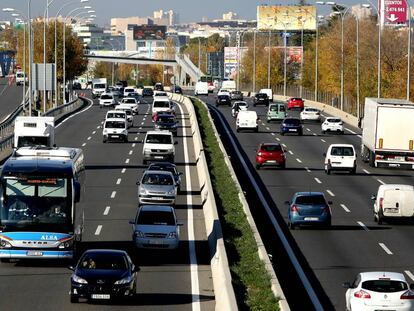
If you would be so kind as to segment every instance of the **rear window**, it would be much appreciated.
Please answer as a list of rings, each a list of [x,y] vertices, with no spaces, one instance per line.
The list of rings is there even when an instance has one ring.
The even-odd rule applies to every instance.
[[[306,111],[313,112],[318,112],[320,111],[314,108],[306,108]]]
[[[269,96],[265,93],[260,93],[255,95],[257,96],[255,97],[262,98],[266,98]]]
[[[147,143],[160,144],[172,144],[172,139],[170,135],[148,134],[145,142]]]
[[[281,151],[282,149],[280,145],[275,144],[273,145],[262,145],[261,150],[266,151],[272,152],[277,151]]]
[[[135,90],[131,88],[127,88],[123,90],[125,91],[123,92],[127,93],[131,92],[131,93],[135,92]]]
[[[156,211],[141,211],[138,217],[137,224],[146,225],[167,225],[171,226],[175,225],[175,223],[174,216],[172,212]]]
[[[135,99],[125,99],[124,98],[123,103],[134,104],[136,103]]]
[[[368,281],[364,281],[362,284],[362,288],[371,291],[382,293],[390,293],[403,291],[408,289],[408,287],[406,283],[401,281],[393,280],[370,280]]]
[[[174,121],[174,117],[166,117],[162,116],[158,118],[157,121],[159,123],[174,123],[175,119]]]
[[[300,120],[298,119],[285,119],[284,123],[289,124],[296,125],[300,125]]]
[[[170,166],[164,166],[152,165],[146,170],[153,171],[165,171],[170,172],[174,175],[177,174],[177,173],[174,167]]]
[[[153,107],[156,108],[169,108],[170,105],[169,101],[157,101],[153,103]]]
[[[112,270],[126,270],[128,266],[125,257],[121,254],[111,254],[107,253],[103,254],[96,254],[90,253],[84,255],[79,264],[78,268],[83,269],[89,269]]]
[[[327,119],[327,122],[334,123],[338,123],[343,121],[340,119]]]
[[[290,100],[295,101],[302,101],[302,98],[293,98]]]
[[[121,121],[109,121],[105,122],[105,128],[125,128],[125,122]]]
[[[325,205],[326,203],[324,196],[320,195],[303,195],[297,197],[295,202],[296,204],[305,205]]]
[[[114,98],[110,95],[101,95],[100,99],[106,100],[107,99],[112,99]]]
[[[354,155],[354,151],[353,148],[349,147],[332,147],[331,151],[331,155],[336,156],[352,156]]]
[[[124,119],[125,117],[125,113],[108,113],[107,116],[107,118],[120,118]]]

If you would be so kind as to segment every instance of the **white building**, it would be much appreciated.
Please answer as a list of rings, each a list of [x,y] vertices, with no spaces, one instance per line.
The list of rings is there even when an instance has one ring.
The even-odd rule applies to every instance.
[[[351,7],[351,12],[354,16],[360,20],[363,19],[368,18],[374,14],[374,12],[373,8],[369,7],[370,8],[365,7],[361,4],[358,4]]]
[[[227,12],[222,15],[222,19],[225,20],[234,20],[238,19],[238,14],[234,12]]]

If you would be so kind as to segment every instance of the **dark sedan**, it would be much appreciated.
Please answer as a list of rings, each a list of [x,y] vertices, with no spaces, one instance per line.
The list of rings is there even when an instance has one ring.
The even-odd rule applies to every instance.
[[[283,135],[289,133],[294,133],[300,135],[300,136],[303,135],[303,128],[300,119],[294,118],[287,118],[283,120],[280,127],[281,135]]]
[[[71,303],[79,302],[79,298],[85,298],[89,300],[107,300],[132,296],[136,293],[136,279],[139,268],[134,265],[126,252],[121,250],[100,249],[86,251],[79,260],[76,267],[68,267],[74,271],[71,277],[71,286],[70,297]]]
[[[153,96],[154,94],[153,89],[149,88],[144,88],[142,92],[142,96],[145,97]]]
[[[178,122],[175,117],[172,113],[158,113],[157,119],[154,123],[154,126],[156,130],[167,130],[171,132],[172,132],[173,136],[177,136],[177,126]]]
[[[182,88],[180,86],[176,85],[173,85],[171,89],[173,93],[178,94],[183,94]]]
[[[226,105],[231,106],[231,99],[229,95],[224,95],[225,94],[221,95],[218,95],[216,101],[216,107],[220,105]]]
[[[264,105],[268,106],[269,104],[269,99],[267,94],[265,93],[257,93],[254,98],[254,106],[259,105]]]

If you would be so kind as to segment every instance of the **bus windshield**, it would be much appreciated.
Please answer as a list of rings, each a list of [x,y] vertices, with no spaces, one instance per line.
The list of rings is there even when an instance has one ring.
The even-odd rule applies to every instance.
[[[7,178],[4,182],[4,192],[3,190],[4,199],[0,207],[0,225],[7,226],[31,229],[36,228],[49,229],[48,225],[61,227],[59,231],[63,230],[72,224],[71,199],[71,193],[72,193],[70,180],[64,178],[44,177],[27,177],[23,178]]]

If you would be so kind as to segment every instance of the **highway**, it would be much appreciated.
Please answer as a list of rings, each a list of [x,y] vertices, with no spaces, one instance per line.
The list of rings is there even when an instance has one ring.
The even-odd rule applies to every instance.
[[[70,276],[72,272],[67,269],[69,262],[46,261],[17,261],[0,264],[0,310],[168,310],[214,310],[215,302],[213,285],[211,277],[210,258],[196,169],[194,165],[195,154],[184,155],[184,150],[192,150],[191,134],[187,112],[181,107],[177,115],[180,122],[176,148],[176,163],[183,176],[182,190],[179,194],[176,209],[178,219],[185,224],[181,227],[181,241],[178,251],[160,251],[138,250],[132,245],[132,229],[128,221],[134,219],[137,209],[138,202],[136,182],[145,168],[142,164],[142,140],[146,131],[152,129],[150,104],[140,104],[138,115],[134,117],[134,125],[129,131],[129,143],[102,143],[102,125],[107,109],[100,109],[96,100],[94,105],[90,105],[80,112],[59,125],[56,131],[56,142],[58,146],[79,147],[85,151],[87,177],[85,191],[81,202],[85,210],[85,231],[83,237],[82,249],[101,248],[124,249],[130,254],[133,260],[141,269],[138,275],[137,295],[132,299],[116,304],[108,305],[84,303],[74,304],[69,303]],[[197,265],[190,265],[190,254],[196,258]]]
[[[404,272],[408,282],[414,282],[414,252],[411,248],[414,227],[412,223],[398,223],[378,225],[374,222],[373,211],[373,203],[370,198],[372,194],[376,194],[379,185],[386,183],[412,184],[414,175],[412,171],[372,168],[358,159],[357,174],[337,173],[326,175],[323,168],[324,154],[331,143],[352,143],[359,154],[361,139],[359,130],[348,126],[344,135],[328,134],[321,134],[320,123],[304,123],[304,136],[280,136],[279,131],[279,123],[266,123],[266,115],[267,107],[261,106],[253,107],[251,99],[249,109],[259,112],[259,133],[247,132],[236,133],[235,120],[231,115],[231,107],[220,106],[217,110],[211,105],[212,115],[237,172],[248,199],[266,247],[273,256],[275,269],[291,307],[307,306],[307,299],[298,296],[291,284],[294,277],[283,256],[274,252],[277,248],[274,232],[260,210],[260,205],[246,180],[246,175],[240,164],[230,143],[232,139],[239,143],[243,157],[256,179],[258,185],[262,186],[264,194],[273,201],[273,212],[276,218],[284,224],[284,231],[290,239],[307,274],[326,309],[345,310],[345,289],[341,286],[343,282],[352,281],[357,273],[365,271],[387,271]],[[333,201],[332,211],[333,215],[332,222],[333,226],[329,229],[313,228],[303,228],[289,232],[287,228],[287,206],[284,202],[290,200],[293,194],[299,191],[323,191],[327,199]],[[287,151],[287,166],[285,170],[275,169],[264,169],[254,172],[255,150],[261,142],[280,142]],[[200,96],[200,99],[214,106],[215,96]],[[230,136],[226,135],[227,125],[222,123],[221,115],[233,132]],[[299,117],[299,112],[289,112],[290,116]]]
[[[0,121],[4,120],[4,118],[14,111],[15,108],[21,104],[23,96],[23,86],[16,86],[14,82],[11,86],[8,83],[8,78],[0,78]]]

